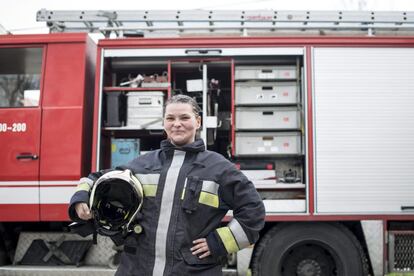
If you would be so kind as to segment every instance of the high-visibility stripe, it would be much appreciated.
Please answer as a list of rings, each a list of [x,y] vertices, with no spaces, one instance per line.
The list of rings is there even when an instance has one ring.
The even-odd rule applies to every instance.
[[[237,219],[233,218],[229,223],[228,226],[230,229],[237,242],[239,248],[242,249],[249,246],[250,244],[250,242],[247,236],[239,222],[238,223]]]
[[[225,247],[227,252],[230,253],[238,252],[239,248],[235,239],[229,227],[221,227],[216,230]]]
[[[219,184],[213,181],[208,181],[204,180],[202,184],[202,191],[209,192],[209,193],[217,195],[218,193]]]
[[[76,189],[76,192],[80,191],[84,191],[89,192],[91,188],[88,183],[82,183],[78,184],[78,185]]]
[[[165,270],[166,258],[168,227],[170,223],[171,215],[174,199],[175,190],[178,178],[179,173],[184,161],[185,156],[185,152],[176,150],[173,157],[170,167],[167,172],[164,188],[162,195],[160,211],[160,215],[158,220],[158,224],[156,233],[155,250],[155,260],[153,272],[153,276],[163,275]]]
[[[182,193],[181,197],[181,201],[182,199],[183,201],[185,194],[187,183],[187,179],[186,177],[185,181]]]
[[[202,191],[201,191],[199,199],[199,203],[213,207],[218,208],[219,204],[219,199],[217,195]]]
[[[144,192],[144,196],[149,197],[155,197],[159,180],[160,174],[135,174],[135,176],[139,181],[142,185]]]
[[[144,185],[145,184],[158,185],[160,174],[135,174],[135,177],[137,177],[140,183]]]
[[[157,191],[157,187],[159,186],[155,185],[144,184],[142,185],[144,192],[144,196],[149,197],[155,197]]]
[[[202,180],[202,188],[199,197],[198,202],[212,207],[218,208],[219,204],[218,191],[219,186],[216,182],[204,180],[203,182]],[[183,190],[181,196],[181,200],[183,200],[185,196],[187,180],[187,178],[186,178]]]

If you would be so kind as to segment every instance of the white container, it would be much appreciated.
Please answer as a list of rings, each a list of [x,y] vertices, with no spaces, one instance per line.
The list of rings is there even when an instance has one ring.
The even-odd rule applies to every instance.
[[[160,91],[146,91],[144,92],[138,91],[136,92],[131,92],[127,93],[127,103],[128,107],[146,106],[150,106],[163,107],[164,103],[164,93]]]
[[[261,80],[271,80],[280,79],[278,80],[296,79],[297,77],[296,70],[296,66],[268,65],[270,66],[236,66],[235,71],[235,80],[252,80],[256,79]]]
[[[127,122],[126,126],[130,127],[146,129],[162,129],[163,127],[162,123],[164,99],[164,93],[159,91],[152,91],[150,92],[129,92],[127,95]]]
[[[235,92],[235,105],[259,105],[282,104],[297,104],[299,100],[297,86],[296,82],[262,82],[253,81],[249,82],[240,82],[236,83]]]
[[[193,80],[187,80],[186,83],[187,88],[187,92],[194,92],[203,91],[203,80],[201,79],[195,79]]]
[[[251,132],[241,132],[243,133],[237,132],[235,138],[235,156],[250,156],[263,155],[267,156],[286,155],[296,155],[301,154],[301,134],[298,132]]]
[[[235,118],[236,126],[236,130],[263,130],[286,129],[300,129],[300,112],[297,107],[236,107]]]

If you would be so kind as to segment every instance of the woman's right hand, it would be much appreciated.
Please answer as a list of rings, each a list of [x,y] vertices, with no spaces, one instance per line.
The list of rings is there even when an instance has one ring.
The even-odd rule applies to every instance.
[[[92,215],[89,208],[87,204],[83,202],[82,202],[75,204],[75,210],[79,218],[86,221],[87,220],[92,219]]]

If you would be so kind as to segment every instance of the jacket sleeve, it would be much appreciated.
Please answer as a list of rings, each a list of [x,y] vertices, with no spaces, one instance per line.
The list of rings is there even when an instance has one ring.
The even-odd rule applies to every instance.
[[[212,232],[207,237],[207,241],[211,254],[215,256],[222,256],[231,253],[236,252],[253,244],[258,240],[260,230],[264,227],[265,211],[264,205],[252,182],[248,180],[246,176],[232,164],[227,166],[220,180],[219,196],[233,211],[233,217],[227,226],[219,228]]]
[[[90,192],[95,181],[104,174],[112,170],[103,170],[101,171],[95,172],[90,174],[86,177],[81,178],[75,192],[71,198],[69,205],[68,211],[69,217],[72,221],[82,221],[78,216],[76,212],[75,207],[76,204],[81,202],[86,203],[89,205],[89,200]]]

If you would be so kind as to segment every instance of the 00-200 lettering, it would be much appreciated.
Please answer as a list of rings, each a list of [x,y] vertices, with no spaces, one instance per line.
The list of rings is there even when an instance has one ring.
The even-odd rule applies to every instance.
[[[9,127],[7,123],[0,123],[0,132],[9,132],[7,131],[16,132],[25,132],[27,128],[26,125],[26,123],[12,123],[11,127],[10,125]]]

